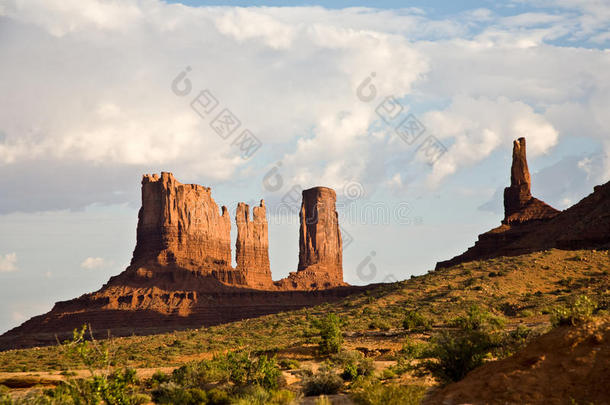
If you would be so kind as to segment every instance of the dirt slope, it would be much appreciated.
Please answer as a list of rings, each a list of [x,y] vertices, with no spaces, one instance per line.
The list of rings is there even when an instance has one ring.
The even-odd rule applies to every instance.
[[[423,404],[441,404],[445,405],[472,404],[592,404],[600,405],[610,404],[610,316],[602,320],[578,327],[560,327],[534,340],[522,351],[506,359],[485,364],[467,375],[465,379],[432,393]]]

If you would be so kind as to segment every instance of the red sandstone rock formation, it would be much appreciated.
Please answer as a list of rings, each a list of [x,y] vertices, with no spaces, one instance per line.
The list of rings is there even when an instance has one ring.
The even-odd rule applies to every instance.
[[[242,285],[246,282],[231,266],[231,246],[230,234],[231,222],[227,208],[223,206],[221,212],[212,197],[210,188],[192,184],[180,184],[171,173],[162,172],[160,177],[156,174],[143,176],[142,185],[142,206],[140,210],[137,231],[137,241],[129,270],[143,273],[175,267],[211,276],[226,284]]]
[[[272,283],[268,250],[268,227],[266,218],[265,205],[262,199],[259,207],[253,207],[252,214],[253,219],[250,221],[249,212],[249,206],[244,203],[239,203],[237,207],[236,216],[236,221],[238,230],[236,244],[236,256],[237,270],[244,279],[247,285],[256,288],[268,288],[272,287]]]
[[[526,158],[526,143],[525,138],[520,138],[513,143],[513,158],[511,170],[511,186],[504,189],[504,197],[505,217],[502,223],[507,225],[516,224],[520,224],[536,220],[543,220],[550,219],[560,212],[543,202],[531,196],[531,181]]]
[[[299,249],[299,260],[297,272],[291,273],[287,279],[279,281],[276,285],[286,288],[327,288],[333,286],[346,285],[343,281],[342,256],[342,241],[338,221],[338,214],[336,210],[336,193],[332,189],[324,187],[315,187],[302,192],[303,199],[300,214]]]
[[[566,250],[594,248],[610,249],[610,182],[601,185],[596,186],[593,193],[583,199],[578,203],[562,212],[547,222],[542,226],[535,228],[510,246],[511,250],[516,253],[551,248],[568,249]]]
[[[511,172],[511,185],[504,190],[505,221],[513,214],[517,213],[523,209],[532,197],[531,194],[531,180],[528,168],[526,154],[526,143],[525,138],[520,138],[514,141],[513,146],[513,154]]]
[[[336,197],[334,190],[324,187],[317,187],[302,191],[303,199],[300,214],[299,248],[299,258],[298,271],[308,270],[328,273],[333,277],[342,279],[342,242],[338,222],[338,214],[335,207]]]
[[[342,250],[333,190],[321,187],[305,191],[301,221],[301,251],[298,271],[287,278],[274,283],[271,279],[268,251],[268,234],[264,202],[254,208],[251,221],[248,206],[240,202],[237,209],[236,269],[231,268],[230,221],[226,207],[221,212],[206,187],[178,182],[170,172],[159,175],[145,175],[142,181],[142,206],[139,213],[136,245],[131,264],[124,272],[111,278],[99,291],[71,300],[57,303],[49,313],[35,317],[0,337],[0,350],[55,343],[55,336],[68,337],[73,329],[88,323],[96,330],[105,331],[110,329],[114,336],[157,333],[179,329],[194,328],[331,302],[374,287],[349,287],[343,283],[341,261]]]
[[[504,189],[504,200],[505,216],[500,226],[479,236],[478,241],[464,253],[449,260],[437,263],[436,268],[449,267],[463,262],[508,254],[510,244],[547,222],[557,215],[559,211],[531,196],[531,181],[526,158],[526,143],[525,138],[520,138],[513,143],[513,157],[511,169],[511,186]]]
[[[479,236],[478,241],[464,253],[450,260],[437,263],[437,268],[449,267],[463,262],[501,256],[518,255],[551,248],[568,249],[610,249],[610,182],[594,187],[594,192],[567,210],[560,212],[531,196],[529,175],[525,152],[525,141],[522,137],[514,144],[511,186],[505,189],[505,216],[501,226]]]

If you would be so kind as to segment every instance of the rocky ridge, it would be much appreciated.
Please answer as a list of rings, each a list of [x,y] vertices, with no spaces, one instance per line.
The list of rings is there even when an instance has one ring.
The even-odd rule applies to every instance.
[[[500,226],[480,235],[474,245],[464,253],[446,261],[437,262],[436,268],[446,268],[464,262],[502,256],[513,256],[551,248],[570,249],[602,248],[607,250],[610,246],[610,182],[594,188],[594,192],[573,206],[564,211],[559,211],[531,195],[531,180],[527,164],[525,138],[520,138],[514,142],[511,172],[511,185],[504,190],[505,215]]]

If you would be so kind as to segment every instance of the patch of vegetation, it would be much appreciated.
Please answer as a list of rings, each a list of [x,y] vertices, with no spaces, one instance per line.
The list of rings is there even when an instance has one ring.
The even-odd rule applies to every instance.
[[[313,319],[312,325],[318,329],[320,336],[319,349],[322,354],[333,354],[339,352],[343,343],[343,337],[341,327],[342,321],[335,313],[329,313],[327,316],[321,319]]]
[[[403,328],[408,331],[427,331],[431,329],[431,324],[430,320],[418,311],[408,311],[403,320]]]
[[[343,385],[343,380],[329,367],[323,365],[317,373],[305,378],[303,391],[306,396],[330,395],[338,393]]]
[[[284,381],[276,378],[282,369],[296,377],[289,379],[293,392],[308,382],[310,392],[317,391],[310,387],[333,386],[322,382],[335,381],[340,392],[357,393],[366,384],[376,385],[370,390],[379,390],[394,383],[417,382],[430,385],[433,377],[445,381],[456,380],[473,367],[491,358],[499,358],[512,354],[533,337],[547,329],[552,315],[556,325],[577,323],[610,307],[610,284],[607,271],[610,261],[606,252],[568,252],[553,250],[549,252],[466,263],[454,268],[441,270],[349,297],[340,302],[204,328],[155,335],[114,338],[96,344],[99,350],[89,351],[90,355],[100,354],[102,361],[108,348],[108,366],[94,366],[96,375],[103,372],[111,385],[123,386],[134,404],[154,395],[156,400],[171,403],[222,403],[227,400],[231,403],[278,403],[296,395],[283,389]],[[87,360],[79,356],[69,356],[63,346],[0,352],[0,371],[62,371],[69,384],[83,384],[71,370],[87,368]],[[179,367],[168,375],[158,372],[146,380],[130,380],[129,373],[118,365],[132,368],[151,367]],[[51,394],[56,402],[71,395],[66,384],[56,389],[39,392],[49,404]],[[584,293],[599,306],[597,310],[587,311],[584,303],[573,306],[574,298]],[[320,363],[319,353],[325,354],[328,365],[315,375],[306,375],[311,363]],[[376,372],[367,371],[372,360],[382,361],[395,360],[396,364]],[[344,347],[357,347],[367,355],[345,354]],[[587,257],[588,261],[564,261],[575,254]],[[519,326],[525,316],[531,329]],[[370,328],[389,331],[385,333],[372,332]],[[26,403],[37,403],[32,395]],[[115,371],[124,376],[111,376]],[[497,277],[488,277],[494,271]],[[403,324],[404,330],[395,327]],[[425,331],[425,335],[413,335]]]
[[[567,325],[572,326],[587,322],[591,320],[594,312],[597,308],[597,304],[592,299],[585,295],[581,295],[574,300],[570,305],[564,305],[558,306],[552,310],[551,317],[551,322],[554,327]]]
[[[417,385],[408,385],[384,384],[378,381],[366,383],[359,389],[350,396],[357,404],[366,405],[375,405],[379,404],[390,405],[418,405],[421,401],[426,391],[426,387]]]
[[[476,305],[472,305],[468,310],[466,314],[456,318],[452,321],[452,325],[461,328],[457,331],[445,331],[439,334],[433,341],[432,355],[439,361],[428,361],[425,366],[437,377],[446,382],[458,381],[465,377],[468,372],[481,365],[493,349],[499,347],[501,342],[501,335],[497,332],[504,324],[504,320],[496,316]]]
[[[359,377],[370,376],[374,370],[373,360],[365,358],[359,351],[343,351],[332,357],[332,363],[343,369],[341,376],[345,381],[351,381],[355,380]]]

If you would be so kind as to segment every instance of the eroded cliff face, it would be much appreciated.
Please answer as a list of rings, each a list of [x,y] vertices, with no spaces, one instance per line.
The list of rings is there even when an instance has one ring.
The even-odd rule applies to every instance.
[[[224,283],[241,285],[246,282],[231,268],[231,240],[230,236],[231,222],[227,208],[223,206],[221,211],[212,197],[210,188],[192,184],[183,184],[177,181],[171,173],[162,172],[160,176],[156,174],[142,176],[142,206],[139,212],[136,247],[132,259],[131,268],[153,269],[175,267],[214,277]]]
[[[137,242],[131,264],[125,273],[111,279],[108,286],[155,284],[169,287],[183,278],[178,272],[189,271],[210,279],[195,281],[198,287],[217,292],[219,284],[249,288],[273,290],[321,289],[344,285],[342,267],[342,244],[335,205],[336,197],[334,190],[324,187],[317,187],[304,191],[300,217],[299,262],[298,269],[286,279],[273,282],[271,277],[266,208],[263,200],[258,207],[253,207],[251,217],[249,205],[238,203],[236,210],[237,237],[236,242],[236,269],[231,267],[230,218],[225,206],[220,210],[212,197],[210,188],[191,184],[180,184],[171,173],[164,172],[160,175],[144,175],[142,182],[142,200],[137,231]]]
[[[236,242],[236,269],[244,279],[247,285],[256,288],[272,288],[272,282],[268,250],[269,246],[268,239],[268,226],[266,218],[266,211],[264,200],[261,200],[260,205],[252,208],[252,219],[250,219],[250,210],[248,205],[244,203],[239,203],[236,210],[237,237]]]

